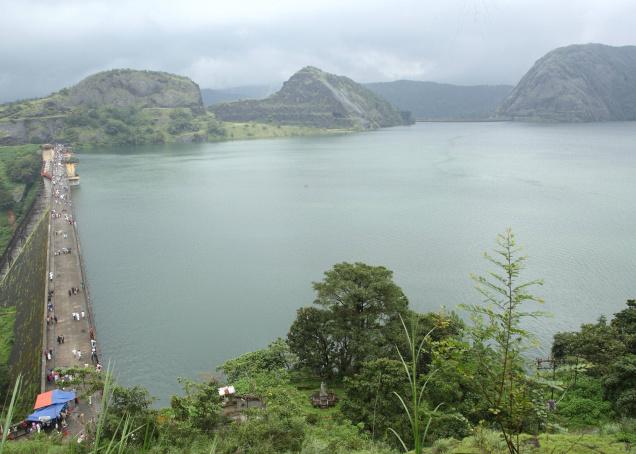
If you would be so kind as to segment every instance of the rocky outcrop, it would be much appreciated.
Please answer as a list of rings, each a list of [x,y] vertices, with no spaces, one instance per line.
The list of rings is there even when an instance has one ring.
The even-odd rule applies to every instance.
[[[491,118],[495,113],[497,108],[506,97],[512,91],[513,87],[508,85],[487,85],[465,86],[423,81],[400,80],[391,82],[366,83],[366,87],[401,110],[410,111],[417,120],[432,120],[436,121],[451,120],[485,120]]]
[[[615,47],[598,44],[573,45],[553,50],[536,62],[498,109],[498,115],[502,118],[529,121],[552,121],[575,122],[598,121],[619,121],[636,120],[636,46]]]
[[[261,122],[335,129],[370,129],[409,123],[408,116],[400,113],[386,101],[359,84],[348,78],[327,73],[315,67],[305,67],[293,75],[278,92],[263,100],[249,100],[219,105],[212,108],[217,117],[225,121],[242,122]]]
[[[94,106],[133,107],[141,108],[152,107],[184,107],[201,109],[203,105],[198,85],[188,78],[163,72],[129,70],[131,69],[119,69],[97,73],[88,77],[69,89],[62,91],[61,105],[65,107],[86,106]]]
[[[205,115],[205,110],[198,85],[186,77],[160,72],[120,69],[97,73],[83,80],[74,86],[64,89],[45,98],[29,100],[0,105],[0,145],[12,145],[28,143],[39,143],[55,141],[74,141],[83,136],[96,137],[95,129],[109,126],[111,130],[122,129],[130,125],[109,125],[109,110],[131,109],[136,110],[157,108],[181,110],[186,109],[194,115]],[[148,134],[157,132],[158,141],[164,140],[158,125],[156,128],[153,124],[143,124],[144,129]],[[152,120],[166,129],[180,121],[169,117],[163,122]],[[87,117],[89,110],[100,110],[99,115],[94,113],[92,118]],[[82,134],[89,126],[93,129],[92,134]],[[122,121],[121,115],[113,117],[113,120]]]
[[[14,145],[28,143],[45,143],[55,141],[65,126],[64,116],[56,116],[54,117],[39,117],[4,120],[0,120],[0,145]]]

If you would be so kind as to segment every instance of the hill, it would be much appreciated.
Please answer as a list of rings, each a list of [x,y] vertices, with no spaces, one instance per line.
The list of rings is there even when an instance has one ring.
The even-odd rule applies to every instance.
[[[499,109],[498,113],[501,117],[517,120],[580,122],[591,121],[617,121],[636,120],[636,46],[615,47],[599,44],[570,45],[553,50],[537,61],[521,80]]]
[[[217,126],[213,117],[206,113],[198,86],[187,78],[162,72],[121,69],[97,73],[83,80],[74,86],[62,90],[44,98],[15,102],[0,106],[0,145],[10,145],[59,141],[83,144],[128,143],[153,143],[169,141],[184,141],[205,140],[210,128],[213,132]]]
[[[367,83],[365,87],[387,100],[399,109],[410,111],[417,120],[483,120],[491,117],[505,97],[512,91],[513,87],[508,85],[491,85],[464,86],[422,81],[399,80],[391,82]]]
[[[408,115],[400,113],[386,101],[361,85],[346,77],[331,74],[314,67],[305,67],[293,75],[278,92],[263,100],[248,100],[218,105],[210,108],[220,120],[235,122],[259,122],[336,129],[370,129],[410,123]]]
[[[205,106],[210,106],[218,104],[231,102],[250,99],[262,99],[267,97],[274,93],[280,85],[280,84],[275,88],[269,85],[260,85],[242,86],[223,89],[201,89],[202,100]]]

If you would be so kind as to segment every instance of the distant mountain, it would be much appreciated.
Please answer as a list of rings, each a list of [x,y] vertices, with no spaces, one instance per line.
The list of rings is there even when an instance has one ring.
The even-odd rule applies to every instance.
[[[399,80],[391,82],[368,83],[364,85],[375,93],[387,100],[399,109],[410,111],[417,120],[481,120],[490,118],[507,95],[512,91],[513,87],[508,85],[487,85],[465,86],[421,81]]]
[[[0,105],[0,145],[62,141],[85,144],[128,143],[132,144],[171,141],[183,141],[204,140],[209,130],[214,130],[216,120],[205,111],[198,86],[188,78],[163,72],[118,69],[98,73],[88,77],[72,87],[63,89],[47,97],[16,102]]]
[[[218,104],[250,99],[262,99],[268,97],[280,88],[280,83],[278,86],[264,85],[242,86],[223,89],[201,89],[201,93],[204,105],[209,106]]]
[[[578,122],[589,121],[636,120],[636,46],[615,47],[599,44],[570,45],[553,50],[537,61],[521,80],[499,109],[498,113],[501,117],[516,120]]]
[[[348,78],[327,73],[315,67],[305,67],[293,75],[278,92],[263,100],[248,100],[213,106],[211,109],[220,120],[235,122],[259,122],[336,129],[368,129],[406,124],[410,121],[408,115],[400,113],[386,101],[368,89]]]

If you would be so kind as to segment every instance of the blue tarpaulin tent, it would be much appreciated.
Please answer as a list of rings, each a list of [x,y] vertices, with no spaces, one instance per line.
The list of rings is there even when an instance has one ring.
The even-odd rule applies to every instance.
[[[66,402],[62,403],[59,403],[47,406],[36,411],[27,417],[26,420],[30,422],[37,422],[49,420],[59,418],[61,412],[63,411],[67,404]]]
[[[65,403],[75,399],[76,395],[75,391],[65,391],[56,389],[41,394],[37,396],[35,406],[34,404],[34,409],[38,409],[49,406],[54,404]]]

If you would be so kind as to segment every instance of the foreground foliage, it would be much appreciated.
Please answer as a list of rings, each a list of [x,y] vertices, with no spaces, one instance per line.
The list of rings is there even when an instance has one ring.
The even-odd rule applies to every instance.
[[[72,371],[79,385],[88,392],[103,388],[103,412],[87,441],[67,443],[55,436],[6,445],[7,452],[39,452],[224,453],[386,454],[404,451],[419,453],[627,453],[635,451],[636,423],[634,417],[636,304],[633,300],[611,320],[583,326],[580,332],[556,334],[550,370],[534,370],[528,351],[534,337],[522,327],[524,318],[541,314],[526,310],[525,305],[542,301],[529,291],[542,281],[519,281],[526,260],[519,252],[514,235],[509,230],[498,236],[495,254],[485,256],[496,269],[486,276],[474,278],[483,301],[466,307],[471,320],[466,324],[453,312],[420,314],[408,308],[408,301],[387,268],[341,262],[325,273],[324,281],[313,284],[316,295],[313,307],[300,308],[286,340],[276,339],[267,348],[233,358],[219,367],[227,381],[212,376],[202,381],[180,379],[184,392],[172,398],[168,408],[156,409],[147,391],[140,387],[124,388],[82,370]],[[225,383],[235,385],[237,395],[257,399],[264,405],[242,411],[239,418],[229,419],[217,389]],[[312,407],[310,397],[323,383],[340,397],[337,405],[323,410]]]

